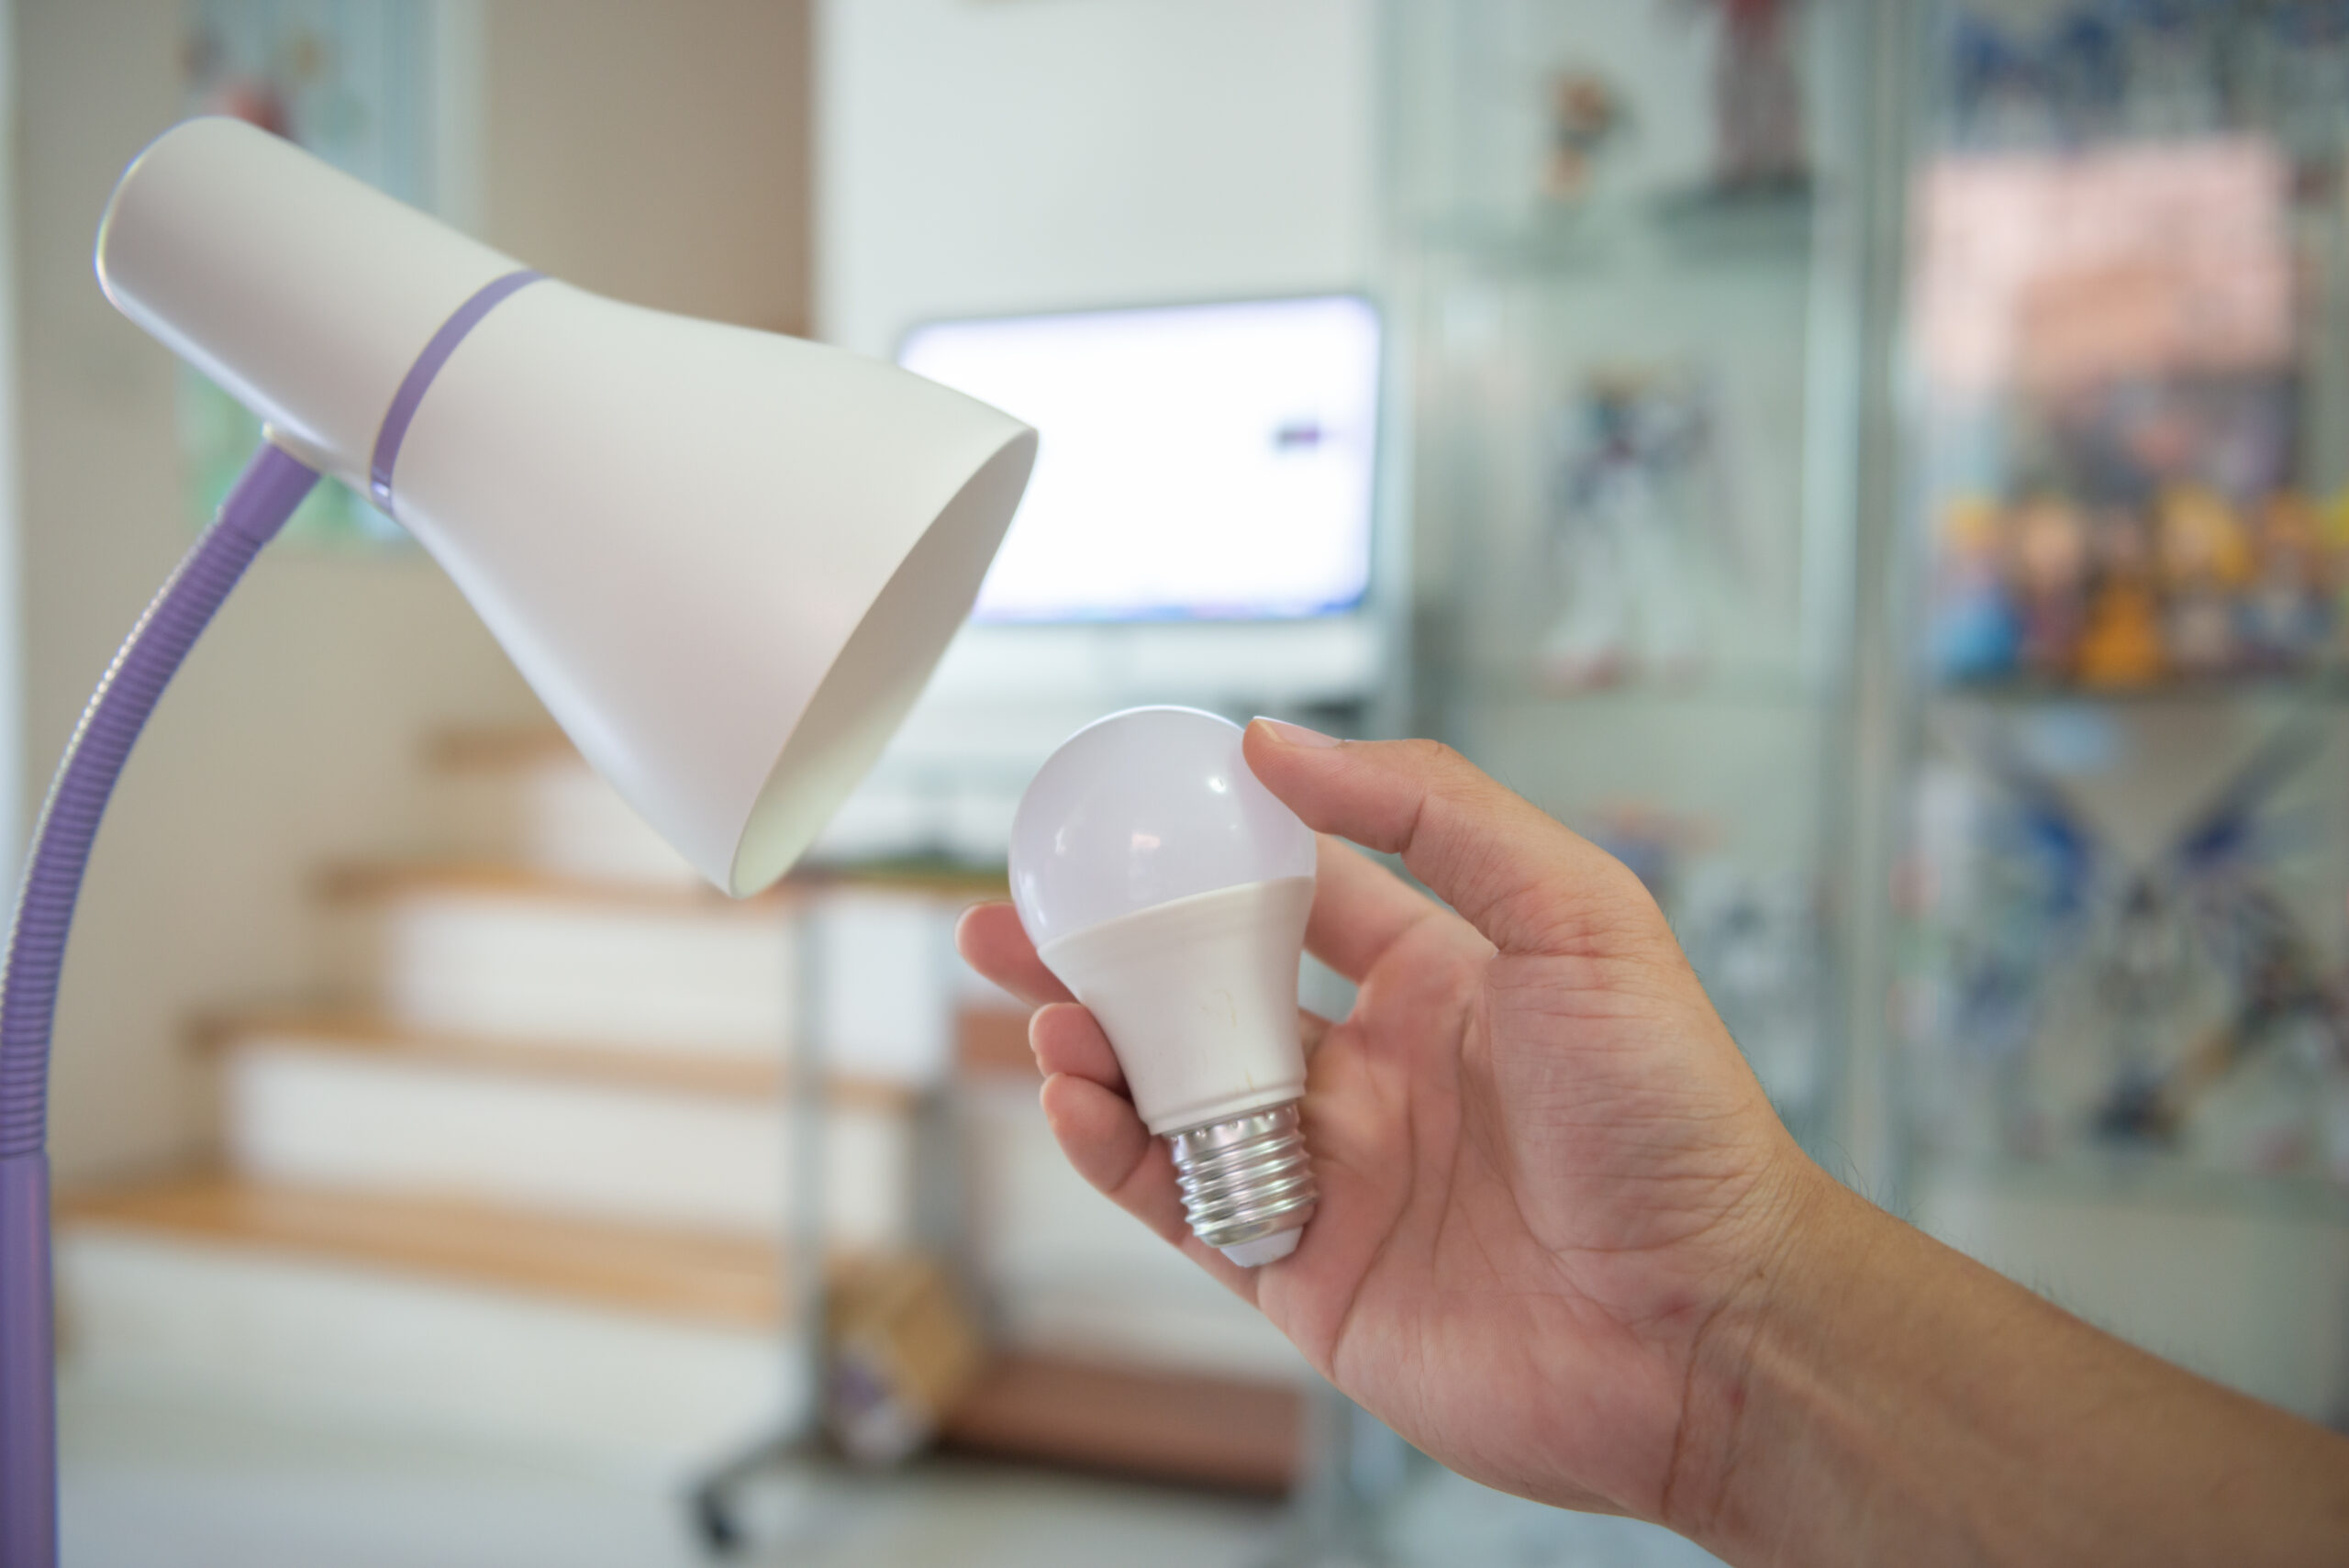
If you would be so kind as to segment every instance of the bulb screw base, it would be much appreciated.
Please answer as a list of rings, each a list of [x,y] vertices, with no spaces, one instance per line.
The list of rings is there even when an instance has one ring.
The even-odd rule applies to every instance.
[[[1286,1249],[1249,1245],[1304,1227],[1318,1201],[1318,1189],[1302,1133],[1299,1106],[1291,1102],[1167,1135],[1190,1229],[1201,1241],[1227,1251],[1245,1266],[1286,1253]]]

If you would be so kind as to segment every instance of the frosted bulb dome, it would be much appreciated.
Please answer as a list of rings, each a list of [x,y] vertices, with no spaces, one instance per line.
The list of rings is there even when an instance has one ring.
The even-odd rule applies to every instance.
[[[1039,947],[1122,916],[1192,895],[1281,878],[1313,876],[1317,865],[1313,832],[1256,779],[1241,754],[1241,728],[1213,714],[1179,706],[1147,706],[1110,715],[1074,733],[1043,765],[1018,807],[1011,832],[1009,868],[1014,900],[1026,931]]]

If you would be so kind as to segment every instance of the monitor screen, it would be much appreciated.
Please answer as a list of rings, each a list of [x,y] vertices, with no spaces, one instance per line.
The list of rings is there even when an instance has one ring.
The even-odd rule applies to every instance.
[[[1370,572],[1379,348],[1379,320],[1367,300],[1346,295],[932,323],[910,333],[898,357],[905,367],[996,406],[1036,428],[1042,437],[1032,481],[977,602],[976,619],[996,622],[1299,618],[1347,610],[1363,599]]]

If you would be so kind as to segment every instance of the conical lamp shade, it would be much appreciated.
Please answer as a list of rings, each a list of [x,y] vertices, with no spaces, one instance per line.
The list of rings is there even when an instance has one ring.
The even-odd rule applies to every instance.
[[[740,895],[785,873],[880,752],[966,614],[1028,479],[1036,436],[1000,411],[880,362],[795,339],[640,309],[541,279],[497,299],[437,366],[399,435],[388,486],[391,509],[451,575],[585,757],[710,881]],[[364,490],[394,402],[436,330],[517,263],[407,209],[262,131],[212,119],[169,132],[123,177],[100,235],[98,271],[117,305],[254,408],[296,454]]]

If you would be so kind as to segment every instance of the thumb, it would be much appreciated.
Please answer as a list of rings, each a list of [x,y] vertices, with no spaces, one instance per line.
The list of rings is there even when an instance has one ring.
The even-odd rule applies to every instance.
[[[1627,946],[1629,938],[1652,940],[1663,918],[1642,884],[1620,862],[1484,773],[1449,747],[1431,740],[1340,741],[1294,725],[1259,717],[1248,726],[1243,743],[1246,760],[1258,779],[1312,828],[1401,858],[1408,870],[1504,952],[1587,952]]]

